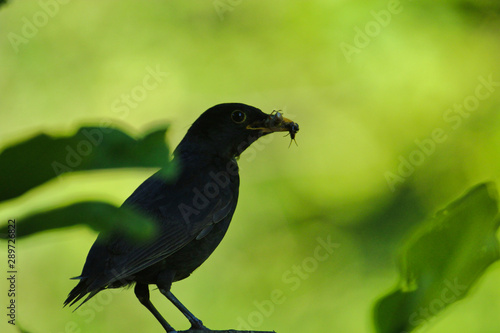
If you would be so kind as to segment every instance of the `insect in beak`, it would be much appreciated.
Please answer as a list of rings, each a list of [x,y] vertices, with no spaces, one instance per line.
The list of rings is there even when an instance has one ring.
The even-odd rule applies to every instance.
[[[296,145],[295,136],[299,129],[299,125],[291,120],[287,118],[283,117],[281,112],[275,110],[264,120],[247,126],[247,129],[256,130],[260,130],[266,133],[279,132],[283,132],[287,131],[291,137],[292,141],[295,141]]]
[[[296,123],[286,118],[284,118],[281,112],[275,110],[270,114],[269,119],[269,120],[272,125],[277,127],[280,126],[285,130],[289,132],[287,135],[290,135],[291,139],[289,147],[291,146],[292,141],[294,141],[297,146],[299,146],[298,145],[295,139],[296,134],[299,130],[299,125]]]
[[[290,135],[291,139],[289,146],[290,148],[292,141],[298,146],[297,141],[296,143],[295,136],[296,134],[299,130],[299,126],[298,124],[293,122],[286,125],[286,128],[287,126],[289,133],[286,135]]]

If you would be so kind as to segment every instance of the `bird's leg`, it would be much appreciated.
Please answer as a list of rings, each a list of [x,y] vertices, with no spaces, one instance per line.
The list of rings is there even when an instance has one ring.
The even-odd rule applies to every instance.
[[[170,291],[168,291],[165,295],[183,314],[189,321],[191,324],[191,329],[204,330],[209,330],[208,328],[203,325],[202,321],[193,315]]]
[[[148,285],[146,284],[136,283],[134,290],[136,296],[140,302],[142,304],[151,312],[160,323],[166,331],[171,333],[176,332],[174,328],[164,319],[158,311],[153,305],[150,300]]]
[[[191,329],[202,330],[210,330],[204,326],[201,320],[194,316],[170,291],[171,284],[173,279],[172,274],[168,274],[171,272],[164,271],[158,275],[157,284],[161,293],[169,299],[182,313],[189,321],[191,324]]]

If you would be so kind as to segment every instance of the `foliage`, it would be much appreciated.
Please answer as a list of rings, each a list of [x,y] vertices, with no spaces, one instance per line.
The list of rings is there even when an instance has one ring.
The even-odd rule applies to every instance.
[[[124,132],[118,129],[105,127],[82,127],[71,137],[52,137],[43,133],[22,142],[6,148],[0,153],[0,174],[4,175],[0,192],[0,201],[7,200],[23,194],[29,190],[63,174],[69,172],[85,171],[112,168],[151,167],[167,167],[169,159],[169,152],[164,140],[166,129],[164,128],[148,133],[143,137],[136,140]]]
[[[0,155],[0,174],[3,175],[0,190],[0,201],[14,198],[23,194],[54,178],[60,177],[63,173],[88,171],[92,170],[118,168],[161,167],[164,177],[173,176],[174,168],[169,159],[169,150],[165,142],[166,127],[153,130],[136,139],[117,128],[94,126],[96,127],[81,127],[73,136],[53,137],[42,133],[24,141],[5,148]],[[43,211],[33,212],[17,219],[16,237],[22,237],[46,230],[71,226],[78,224],[85,224],[97,231],[109,229],[118,222],[125,232],[137,237],[146,237],[154,231],[149,219],[129,210],[120,209],[112,204],[93,200],[77,203],[60,208],[48,207]],[[0,227],[0,233],[7,235],[7,226]]]
[[[98,232],[112,229],[118,224],[121,230],[126,233],[131,237],[142,239],[152,236],[154,232],[154,226],[148,218],[130,209],[124,208],[120,208],[108,203],[96,201],[85,201],[63,207],[50,209],[46,211],[38,212],[34,212],[28,216],[19,218],[16,224],[16,238],[22,238],[43,231],[68,227],[80,224],[86,225]],[[8,230],[7,226],[0,227],[0,234],[7,234]]]
[[[470,289],[484,273],[491,264],[499,259],[499,245],[495,234],[499,226],[497,192],[494,184],[488,183],[474,187],[463,197],[453,202],[437,213],[435,217],[421,225],[404,247],[399,261],[400,281],[398,288],[378,301],[375,307],[375,320],[378,333],[387,333],[409,332],[419,327],[424,327],[434,320],[434,316],[455,302],[465,297]]]

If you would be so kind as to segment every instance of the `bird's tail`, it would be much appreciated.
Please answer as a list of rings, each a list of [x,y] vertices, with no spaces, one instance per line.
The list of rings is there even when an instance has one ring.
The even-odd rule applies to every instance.
[[[75,311],[82,305],[102,289],[92,289],[90,284],[87,278],[83,277],[76,277],[72,279],[80,279],[79,283],[72,289],[64,303],[64,306],[71,306],[80,300],[88,294],[89,294],[84,300],[83,302],[79,304]]]

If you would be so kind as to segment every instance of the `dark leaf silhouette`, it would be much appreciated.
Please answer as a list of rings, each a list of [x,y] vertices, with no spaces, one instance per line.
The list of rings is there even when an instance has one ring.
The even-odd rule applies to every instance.
[[[51,210],[35,213],[23,218],[16,219],[16,238],[25,237],[37,233],[48,230],[68,227],[80,224],[86,224],[98,232],[108,230],[118,223],[120,227],[120,231],[125,233],[132,237],[139,239],[145,239],[154,234],[155,229],[153,223],[149,218],[126,207],[118,207],[104,202],[96,201],[86,201]],[[7,226],[0,227],[0,234],[7,235]]]
[[[0,155],[0,173],[2,177],[0,188],[0,201],[8,200],[21,195],[30,190],[64,173],[100,169],[139,167],[163,167],[168,171],[169,159],[169,150],[165,142],[165,126],[135,139],[119,129],[104,127],[81,127],[74,135],[67,137],[53,137],[46,134],[40,134],[25,141],[6,148]]]

